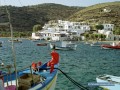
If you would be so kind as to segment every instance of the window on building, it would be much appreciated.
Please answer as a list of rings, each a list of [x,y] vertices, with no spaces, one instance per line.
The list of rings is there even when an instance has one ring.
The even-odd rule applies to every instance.
[[[66,37],[66,35],[65,34],[61,34],[61,37]]]
[[[116,37],[114,37],[114,40],[116,40]]]
[[[80,29],[80,26],[78,26],[78,29]]]

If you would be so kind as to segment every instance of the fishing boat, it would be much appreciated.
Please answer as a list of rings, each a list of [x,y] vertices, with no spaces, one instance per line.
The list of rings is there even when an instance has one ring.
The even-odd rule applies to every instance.
[[[87,41],[83,44],[89,45],[92,43]]]
[[[117,44],[113,42],[112,44],[103,44],[100,46],[104,49],[120,49],[120,43],[117,43]]]
[[[2,47],[2,43],[4,42],[0,41],[0,47]]]
[[[32,41],[33,42],[37,42],[41,40],[36,39],[30,39],[32,38],[28,39]]]
[[[47,46],[47,43],[37,43],[37,46]]]
[[[92,46],[98,47],[101,46],[101,42],[100,44],[97,40],[97,42],[93,42],[89,45]]]
[[[62,41],[60,46],[56,46],[55,44],[50,43],[50,48],[52,49],[55,45],[55,49],[58,50],[76,50],[77,45],[76,44],[71,42],[70,40],[70,42]]]
[[[10,65],[5,67],[5,66],[0,69],[7,68],[8,70],[8,72],[0,71],[0,80],[1,80],[3,84],[0,84],[3,86],[4,90],[17,90],[15,89],[18,88],[18,90],[54,90],[57,78],[57,71],[59,70],[55,69],[54,69],[52,73],[50,73],[50,70],[48,66],[47,68],[47,63],[46,63],[42,65],[37,68],[37,71],[34,71],[31,67],[31,66],[23,68],[23,69],[17,71],[17,78],[18,79],[16,79],[15,72],[11,72],[10,70],[11,66]],[[53,67],[56,68],[58,68],[58,64],[57,64]],[[17,87],[16,86],[16,80],[17,80]]]
[[[120,90],[120,77],[111,75],[103,74],[105,75],[99,75],[96,79],[97,83],[102,85],[99,86],[101,87],[105,90]]]
[[[18,43],[22,43],[22,40],[17,39],[13,39],[13,42]],[[7,41],[12,42],[11,38],[10,40]]]

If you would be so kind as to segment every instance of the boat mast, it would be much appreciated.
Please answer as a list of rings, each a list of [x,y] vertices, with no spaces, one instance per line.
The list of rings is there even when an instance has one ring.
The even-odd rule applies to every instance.
[[[18,87],[17,82],[17,71],[16,62],[16,58],[14,46],[13,39],[13,28],[11,22],[10,14],[6,5],[6,11],[8,15],[9,23],[11,34],[12,46],[12,53],[14,65],[15,70],[16,82],[16,90],[18,90],[17,85]]]

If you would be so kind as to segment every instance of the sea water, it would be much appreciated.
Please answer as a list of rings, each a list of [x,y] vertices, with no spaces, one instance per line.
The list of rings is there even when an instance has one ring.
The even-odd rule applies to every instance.
[[[83,86],[87,86],[90,90],[99,90],[95,87],[91,88],[93,87],[88,86],[88,83],[94,82],[95,84],[96,80],[96,77],[99,75],[108,74],[118,76],[120,76],[120,71],[119,73],[120,67],[120,50],[110,49],[101,49],[101,47],[92,47],[89,45],[84,44],[84,42],[79,42],[81,41],[75,43],[77,43],[77,49],[72,51],[57,51],[60,55],[60,64],[59,68],[66,74],[77,82],[83,85]],[[51,50],[49,46],[37,46],[37,43],[41,42],[45,42],[43,41],[33,42],[33,41],[25,39],[22,39],[22,43],[14,43],[14,49],[12,49],[12,43],[7,41],[11,38],[0,38],[1,41],[3,41],[2,47],[0,47],[0,57],[6,66],[8,64],[13,64],[14,59],[16,60],[17,65],[17,69],[18,69],[31,65],[32,62],[35,62],[42,61],[43,63],[50,60],[51,58],[50,54]],[[58,72],[58,76],[55,90],[81,90],[60,72]],[[12,52],[14,51],[15,53],[13,54]],[[57,43],[59,43],[58,41]],[[14,55],[14,58],[13,57]]]

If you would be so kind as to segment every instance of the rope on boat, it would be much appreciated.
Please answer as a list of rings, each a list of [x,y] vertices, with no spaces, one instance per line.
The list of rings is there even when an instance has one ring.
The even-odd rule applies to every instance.
[[[58,68],[53,68],[58,70],[64,75],[75,85],[80,88],[81,90],[90,90],[88,88],[85,87],[73,79],[60,69]],[[16,72],[22,71],[23,69],[25,69],[29,67],[31,68],[31,65],[27,66],[22,69],[21,69]],[[40,70],[49,70],[50,68],[39,68],[39,72]],[[4,76],[9,74],[6,74],[2,76]],[[31,71],[32,74],[32,71]],[[32,80],[33,80],[33,77]],[[8,81],[7,81],[8,82]],[[7,84],[8,84],[8,83]]]
[[[77,82],[73,79],[60,69],[59,68],[55,68],[53,69],[57,69],[70,80],[70,81],[81,89],[84,90],[88,90],[88,88],[84,87],[84,86]]]
[[[55,68],[53,69],[57,69],[70,80],[73,84],[77,86],[82,90],[90,90],[79,83],[77,82],[73,79],[60,69],[59,68]],[[47,70],[51,68],[43,68],[41,69],[40,67],[40,70]]]

